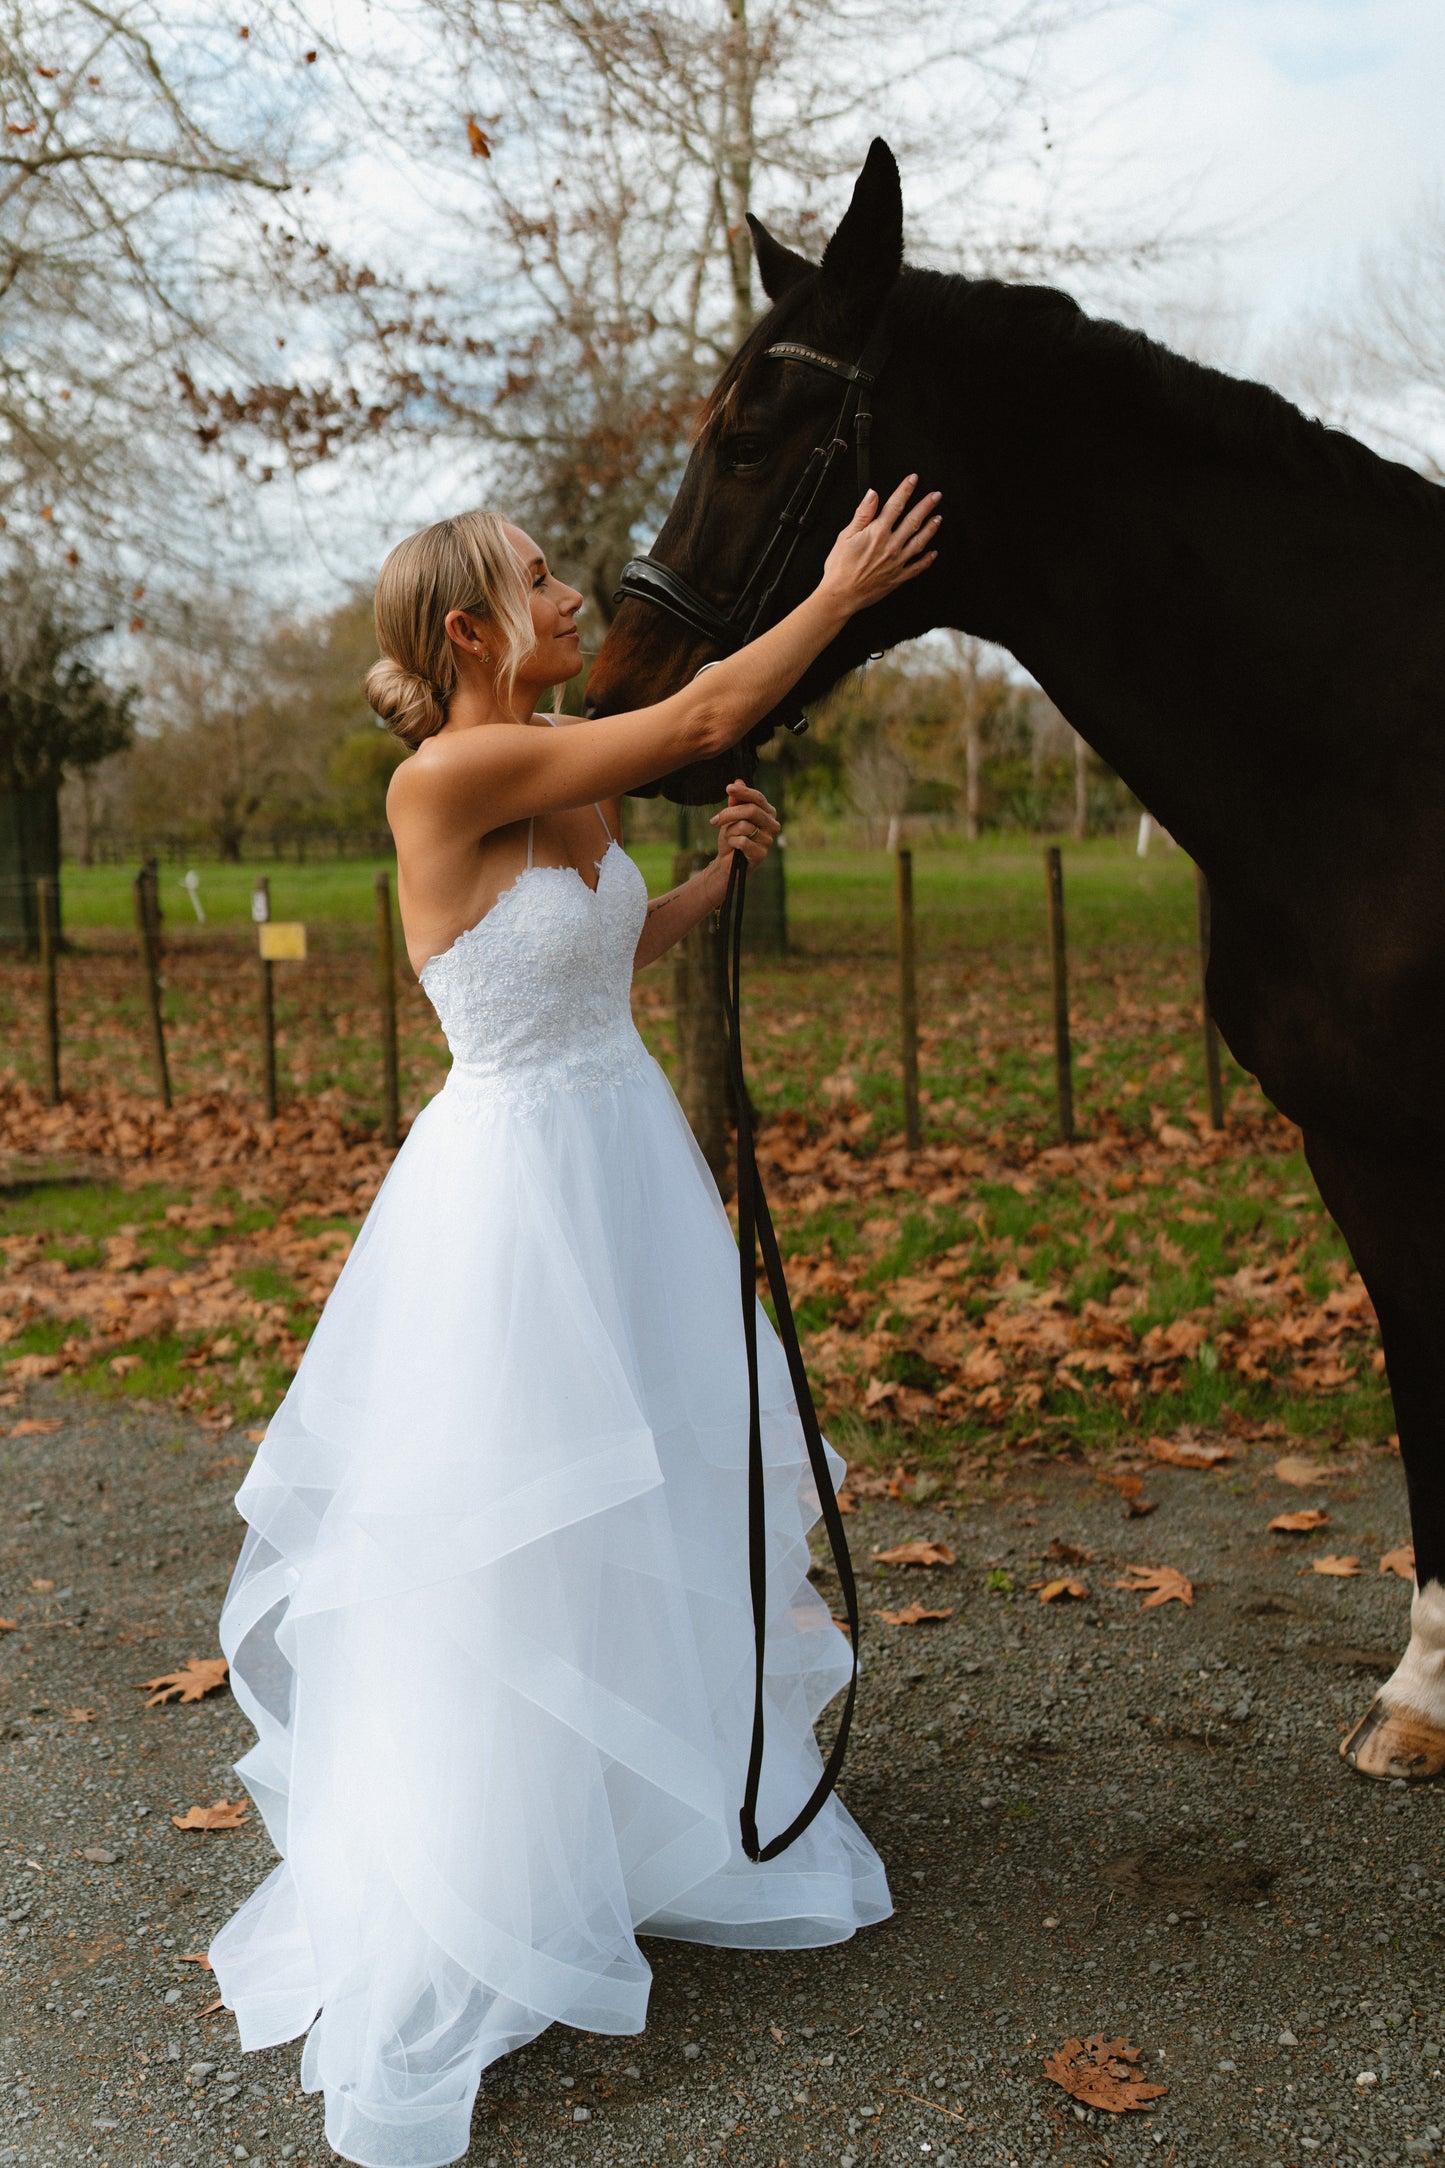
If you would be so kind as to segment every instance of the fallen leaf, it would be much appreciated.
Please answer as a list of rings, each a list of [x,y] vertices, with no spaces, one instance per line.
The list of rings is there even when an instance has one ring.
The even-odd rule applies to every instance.
[[[1274,1464],[1273,1473],[1277,1479],[1293,1487],[1314,1487],[1331,1479],[1331,1471],[1323,1465],[1300,1456],[1286,1456]]]
[[[244,1802],[231,1803],[223,1799],[208,1807],[192,1806],[184,1816],[171,1816],[172,1825],[181,1830],[208,1831],[227,1831],[236,1829],[247,1817],[249,1809]]]
[[[1038,1590],[1040,1602],[1045,1604],[1062,1599],[1083,1600],[1089,1597],[1090,1591],[1082,1580],[1072,1577],[1061,1577],[1045,1582],[1028,1584],[1030,1590]]]
[[[51,1435],[61,1430],[62,1424],[58,1419],[26,1418],[10,1427],[9,1434],[13,1439],[33,1435]]]
[[[1195,1469],[1208,1469],[1235,1457],[1235,1447],[1186,1437],[1171,1439],[1155,1436],[1145,1442],[1144,1450],[1155,1460],[1170,1465]]]
[[[877,1615],[886,1623],[892,1625],[912,1625],[920,1623],[947,1619],[953,1615],[953,1607],[938,1609],[928,1609],[915,1601],[898,1611],[880,1610]]]
[[[1407,1543],[1396,1547],[1383,1555],[1379,1562],[1380,1573],[1393,1573],[1413,1584],[1415,1576],[1415,1556],[1413,1544]]]
[[[263,1443],[267,1434],[265,1429],[250,1428],[246,1430],[244,1434],[248,1441],[257,1445]]]
[[[1318,1529],[1328,1524],[1329,1514],[1322,1509],[1312,1508],[1277,1515],[1267,1524],[1270,1532],[1303,1533]]]
[[[199,2011],[199,2016],[203,2018],[220,2012],[225,2006],[223,2000],[218,1997]]]
[[[15,1632],[20,1630],[18,1621],[8,1618],[0,1617],[0,1632]]]
[[[210,1659],[189,1659],[181,1670],[139,1683],[140,1689],[150,1694],[145,1707],[154,1707],[175,1699],[183,1704],[196,1702],[217,1689],[225,1682],[228,1672],[227,1659],[221,1657]]]
[[[872,1555],[881,1564],[928,1567],[955,1564],[955,1553],[946,1543],[922,1539],[884,1550],[875,1550]]]
[[[1046,1555],[1051,1559],[1060,1563],[1075,1566],[1081,1566],[1092,1562],[1094,1554],[1081,1546],[1070,1544],[1056,1536],[1051,1541]]]
[[[1184,1575],[1170,1567],[1150,1568],[1132,1564],[1127,1570],[1128,1578],[1118,1580],[1112,1585],[1129,1592],[1152,1591],[1146,1594],[1142,1609],[1154,1608],[1175,1599],[1185,1606],[1192,1606],[1194,1599],[1193,1585]]]
[[[1314,1559],[1308,1568],[1301,1569],[1301,1572],[1312,1572],[1323,1575],[1341,1577],[1350,1577],[1358,1574],[1362,1571],[1359,1558],[1349,1555],[1336,1556],[1325,1556]]]
[[[1127,1499],[1125,1503],[1125,1519],[1145,1518],[1158,1509],[1158,1501],[1138,1497]]]
[[[178,1962],[194,1964],[207,1971],[212,1971],[213,1967],[208,1954],[203,1951],[182,1954]]]
[[[48,1593],[53,1591],[56,1585],[55,1581],[50,1578],[33,1578],[30,1585],[33,1592]]]
[[[108,1367],[117,1378],[123,1378],[132,1372],[142,1367],[143,1357],[134,1353],[126,1353],[111,1358]]]
[[[97,1712],[93,1709],[74,1707],[66,1712],[68,1722],[75,1724],[89,1723],[95,1720]]]
[[[1168,2087],[1147,2082],[1137,2067],[1140,2050],[1130,2046],[1125,2038],[1110,2040],[1099,2034],[1082,2041],[1071,2037],[1045,2061],[1044,2076],[1063,2088],[1069,2096],[1088,2106],[1114,2114],[1138,2109],[1167,2093]]]

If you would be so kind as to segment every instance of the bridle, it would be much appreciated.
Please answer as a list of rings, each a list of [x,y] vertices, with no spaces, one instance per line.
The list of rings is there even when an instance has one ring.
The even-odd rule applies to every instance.
[[[724,656],[736,652],[756,635],[803,537],[815,521],[837,461],[853,443],[859,500],[870,486],[873,388],[886,359],[891,337],[886,316],[880,315],[854,364],[800,342],[783,340],[764,348],[764,358],[801,364],[844,381],[843,399],[829,438],[814,446],[804,470],[733,604],[725,610],[700,593],[684,576],[651,556],[633,558],[624,566],[614,600],[634,599],[654,604],[699,634]],[[795,732],[807,728],[802,713],[787,726]]]
[[[748,1549],[754,1649],[754,1692],[749,1754],[739,1818],[742,1848],[749,1861],[767,1862],[785,1850],[814,1820],[835,1786],[844,1759],[856,1697],[860,1624],[855,1582],[843,1522],[794,1322],[784,1268],[757,1164],[741,1047],[741,938],[747,862],[735,849],[721,915],[729,1065],[737,1125],[737,1191],[741,1308],[748,1377]],[[785,1829],[765,1843],[758,1836],[757,1811],[763,1763],[767,1625],[767,1492],[762,1437],[756,1269],[760,1249],[817,1497],[839,1580],[851,1645],[851,1673],[833,1744],[813,1790]],[[696,631],[725,657],[743,646],[757,633],[803,536],[817,517],[830,476],[852,440],[860,500],[870,485],[872,391],[887,356],[890,330],[881,314],[854,364],[798,342],[780,341],[764,349],[766,358],[799,363],[842,379],[846,389],[830,437],[817,445],[732,607],[723,611],[672,569],[648,556],[625,565],[616,597],[648,601]],[[797,732],[807,726],[802,713],[788,726]]]

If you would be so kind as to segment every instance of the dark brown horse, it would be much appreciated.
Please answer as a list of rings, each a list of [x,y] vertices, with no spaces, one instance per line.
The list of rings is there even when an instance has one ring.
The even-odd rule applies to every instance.
[[[1418,1573],[1408,1653],[1342,1751],[1372,1777],[1430,1778],[1445,1765],[1445,491],[1303,416],[1270,390],[1182,360],[1136,332],[1089,318],[1062,293],[904,269],[898,168],[877,142],[819,267],[752,228],[770,309],[718,382],[654,556],[725,612],[819,443],[834,429],[841,383],[818,366],[766,351],[784,341],[853,363],[882,324],[887,350],[874,391],[873,478],[884,493],[910,470],[945,493],[937,567],[850,625],[797,689],[810,700],[874,652],[938,626],[959,627],[1008,647],[1206,872],[1213,902],[1208,994],[1229,1047],[1303,1134],[1312,1170],[1374,1299],[1383,1335],[1409,1492]],[[624,600],[591,678],[595,712],[631,707],[676,687],[717,649],[653,600]],[[836,461],[813,522],[767,608],[770,622],[802,597],[857,495],[851,458]],[[721,795],[722,771],[665,779],[668,795]]]

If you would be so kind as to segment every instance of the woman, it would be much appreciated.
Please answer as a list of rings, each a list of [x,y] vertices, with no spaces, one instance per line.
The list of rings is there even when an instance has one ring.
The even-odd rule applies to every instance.
[[[746,1558],[746,1376],[731,1227],[676,1100],[631,1025],[629,979],[720,902],[733,848],[757,864],[779,830],[759,791],[732,786],[713,867],[654,904],[617,840],[620,793],[735,742],[774,706],[848,619],[932,562],[936,495],[910,507],[913,477],[879,511],[871,491],[829,555],[819,588],[786,619],[671,698],[631,715],[561,724],[535,710],[579,668],[577,592],[557,580],[528,536],[480,511],[429,528],[392,551],[378,580],[372,704],[413,749],[388,796],[407,948],[448,1035],[454,1066],[396,1158],[237,1500],[250,1525],[220,1622],[234,1688],[259,1737],[239,1767],[282,1861],[211,1946],[217,1980],[249,2050],[307,2033],[302,2083],[324,2091],[330,2145],[365,2168],[440,2168],[465,2153],[481,2069],[556,2021],[607,2034],[642,2030],[651,1975],[637,1933],[737,1946],[800,1947],[837,1941],[892,1910],[881,1862],[836,1795],[787,1852],[752,1865],[737,1840],[754,1664]],[[807,1530],[819,1513],[781,1349],[763,1319],[760,1351],[769,1534],[768,1741],[759,1815],[782,1827],[820,1768],[811,1722],[848,1676],[848,1649],[808,1582]]]

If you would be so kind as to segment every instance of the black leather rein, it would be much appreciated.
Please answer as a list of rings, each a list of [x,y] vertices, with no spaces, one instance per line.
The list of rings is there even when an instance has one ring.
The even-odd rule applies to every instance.
[[[721,918],[727,965],[725,995],[729,1066],[737,1120],[737,1186],[741,1300],[749,1394],[748,1495],[749,1578],[755,1658],[752,1728],[740,1819],[741,1846],[748,1859],[761,1863],[780,1855],[811,1824],[834,1788],[844,1760],[857,1691],[860,1624],[856,1588],[846,1536],[794,1321],[784,1268],[757,1162],[741,1049],[741,941],[747,867],[743,853],[734,851]],[[760,1249],[803,1436],[842,1595],[851,1647],[851,1671],[833,1745],[811,1794],[785,1829],[765,1843],[758,1837],[757,1812],[764,1752],[767,1597],[767,1514],[759,1384],[756,1269]],[[834,465],[853,439],[859,500],[870,486],[872,390],[887,353],[888,331],[881,317],[855,365],[791,340],[765,348],[767,358],[803,364],[841,378],[847,388],[830,438],[816,448],[734,604],[726,612],[698,592],[683,576],[649,556],[627,563],[616,596],[650,602],[689,626],[726,656],[754,637],[800,542],[817,515]],[[807,727],[801,714],[791,729]]]

